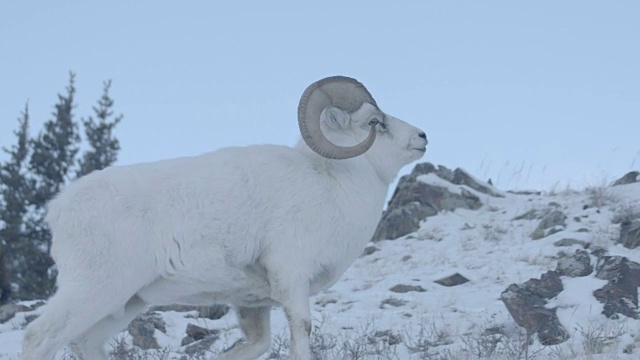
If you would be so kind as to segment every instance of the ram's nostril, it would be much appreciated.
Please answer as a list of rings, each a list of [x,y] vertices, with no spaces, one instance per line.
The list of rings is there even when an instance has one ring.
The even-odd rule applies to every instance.
[[[424,139],[426,139],[426,134],[423,132],[421,132],[417,135],[420,137]]]

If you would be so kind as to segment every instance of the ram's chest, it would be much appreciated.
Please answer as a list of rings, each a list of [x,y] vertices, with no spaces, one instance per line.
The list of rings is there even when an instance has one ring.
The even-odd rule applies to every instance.
[[[311,252],[314,269],[310,284],[312,293],[315,293],[334,284],[361,254],[365,246],[369,242],[377,224],[377,219],[369,217],[363,217],[359,219],[350,219],[351,221],[340,223],[345,220],[339,220],[327,229],[326,234],[324,238],[317,239],[317,243],[312,245],[315,251]]]

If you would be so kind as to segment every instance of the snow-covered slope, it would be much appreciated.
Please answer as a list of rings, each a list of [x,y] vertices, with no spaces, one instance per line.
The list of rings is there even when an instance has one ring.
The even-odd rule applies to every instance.
[[[315,324],[314,351],[320,357],[344,359],[489,359],[546,358],[637,359],[640,355],[640,321],[623,316],[611,320],[602,315],[603,306],[593,296],[593,292],[608,282],[593,277],[562,277],[563,292],[548,302],[547,307],[554,308],[561,323],[570,335],[570,339],[558,345],[542,346],[534,336],[527,342],[527,334],[517,326],[501,299],[501,294],[511,283],[521,283],[556,267],[559,252],[570,254],[577,249],[606,249],[609,254],[623,256],[640,264],[640,249],[631,250],[615,244],[621,228],[611,220],[627,213],[640,212],[640,183],[578,191],[569,190],[550,194],[529,193],[525,194],[501,193],[504,197],[489,196],[462,185],[445,184],[436,176],[421,176],[420,181],[449,186],[452,192],[463,187],[478,196],[484,205],[478,210],[459,209],[439,213],[423,221],[418,231],[397,239],[373,243],[365,255],[358,259],[335,286],[311,299]],[[233,314],[228,314],[218,320],[195,318],[192,313],[164,312],[165,332],[156,330],[155,336],[167,359],[184,359],[181,344],[188,323],[220,330],[220,338],[214,343],[212,353],[201,359],[213,357],[213,352],[232,345],[241,336]],[[25,316],[39,313],[37,309],[33,312],[19,313],[12,320],[0,325],[0,359],[18,359]],[[527,212],[543,212],[550,208],[562,211],[567,217],[565,229],[534,241],[531,236],[541,220],[513,219]],[[286,324],[282,311],[274,308],[272,326],[275,337],[272,358],[285,358]],[[457,273],[470,281],[460,285],[447,287],[434,282]],[[579,240],[572,245],[559,247],[555,243],[563,239]],[[70,355],[61,353],[60,358],[71,359]],[[124,332],[120,339],[129,340]]]

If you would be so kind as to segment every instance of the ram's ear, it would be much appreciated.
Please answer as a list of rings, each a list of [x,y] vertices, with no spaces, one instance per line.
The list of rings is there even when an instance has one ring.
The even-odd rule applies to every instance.
[[[351,120],[349,114],[341,109],[333,106],[327,106],[323,111],[321,115],[321,122],[325,124],[329,129],[339,130],[347,128]]]

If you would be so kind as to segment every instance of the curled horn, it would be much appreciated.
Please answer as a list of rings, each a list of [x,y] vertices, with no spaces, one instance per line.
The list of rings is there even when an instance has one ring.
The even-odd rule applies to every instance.
[[[349,113],[356,111],[366,102],[378,107],[376,102],[366,88],[359,82],[351,77],[335,76],[322,79],[308,86],[301,97],[298,108],[298,121],[302,138],[312,150],[321,156],[331,159],[346,159],[358,156],[369,150],[376,138],[375,121],[370,122],[371,127],[368,137],[359,144],[349,147],[339,146],[329,141],[320,129],[320,115],[326,107],[333,106]]]

